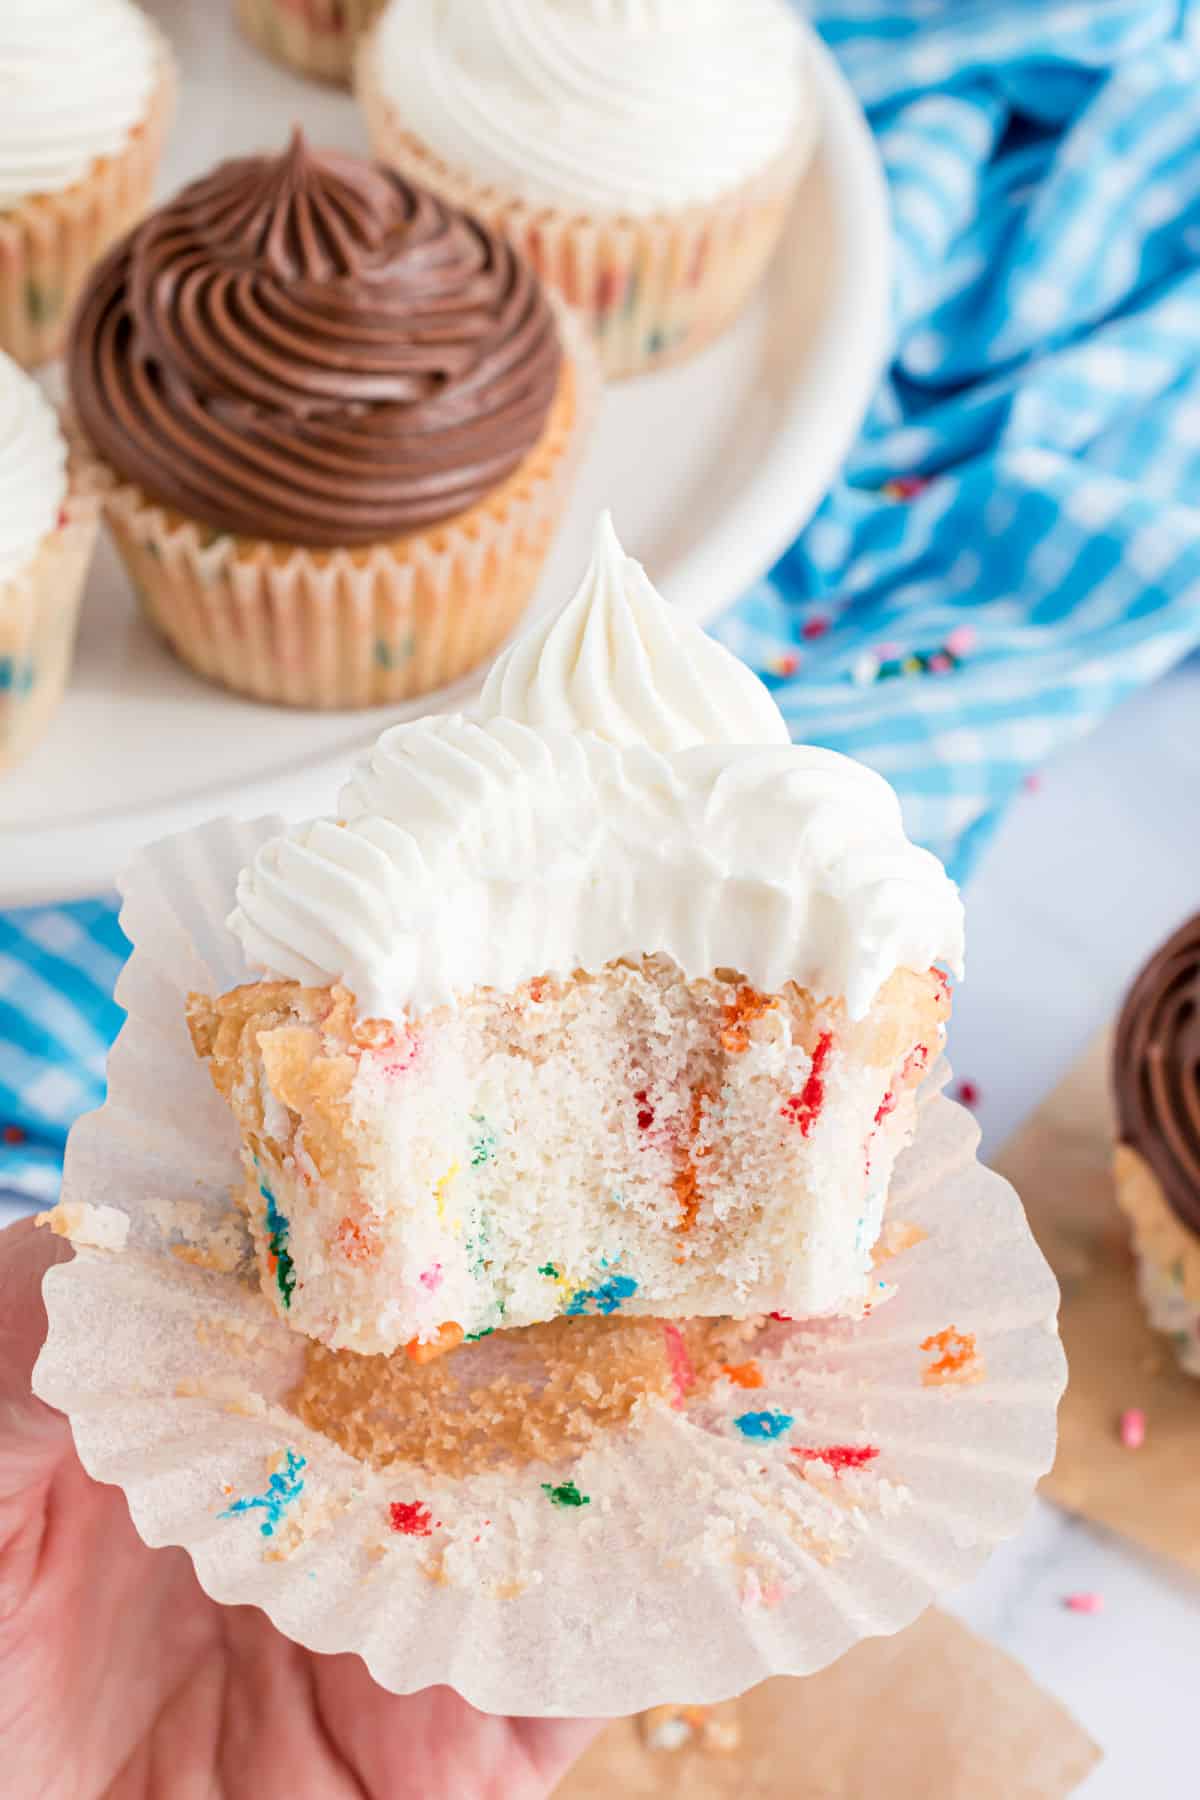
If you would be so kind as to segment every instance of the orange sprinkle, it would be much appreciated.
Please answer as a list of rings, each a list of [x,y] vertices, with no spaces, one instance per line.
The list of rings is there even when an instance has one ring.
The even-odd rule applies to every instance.
[[[733,1001],[724,1005],[722,1009],[724,1025],[719,1035],[722,1047],[730,1054],[742,1054],[748,1049],[750,1040],[748,1026],[778,1004],[776,998],[763,995],[747,985],[739,988]]]
[[[696,1222],[700,1204],[699,1179],[696,1164],[706,1154],[696,1143],[703,1117],[704,1107],[710,1097],[706,1088],[700,1086],[693,1092],[683,1165],[674,1178],[672,1185],[680,1208],[678,1228],[684,1235],[692,1230]]]
[[[723,1372],[734,1385],[746,1389],[757,1389],[765,1385],[765,1379],[756,1360],[750,1360],[737,1365],[723,1365]]]
[[[457,1322],[449,1321],[439,1326],[432,1339],[425,1341],[415,1338],[405,1345],[406,1353],[413,1362],[422,1365],[433,1361],[454,1350],[462,1343],[464,1336],[463,1328]]]
[[[983,1378],[984,1370],[974,1334],[961,1332],[957,1328],[950,1326],[924,1340],[920,1347],[922,1351],[939,1353],[923,1372],[923,1384],[927,1386],[974,1382]]]
[[[357,1222],[347,1216],[342,1218],[334,1235],[334,1246],[349,1263],[358,1264],[367,1261],[376,1253],[378,1246],[373,1237]]]

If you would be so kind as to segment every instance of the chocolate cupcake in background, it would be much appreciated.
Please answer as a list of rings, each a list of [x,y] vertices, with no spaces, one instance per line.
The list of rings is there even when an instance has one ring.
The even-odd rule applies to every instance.
[[[1119,1202],[1131,1221],[1138,1260],[1140,1289],[1152,1326],[1170,1336],[1183,1368],[1200,1377],[1200,917],[1199,913],[1178,929],[1141,970],[1127,996],[1119,1020],[1113,1056],[1113,1082],[1118,1134],[1115,1169]]]
[[[352,156],[311,151],[298,132],[284,155],[233,160],[186,187],[127,236],[96,271],[74,321],[69,356],[71,402],[107,519],[150,621],[197,672],[261,700],[332,709],[406,700],[459,677],[484,659],[506,636],[529,600],[568,490],[595,383],[581,335],[502,236],[391,171]]]

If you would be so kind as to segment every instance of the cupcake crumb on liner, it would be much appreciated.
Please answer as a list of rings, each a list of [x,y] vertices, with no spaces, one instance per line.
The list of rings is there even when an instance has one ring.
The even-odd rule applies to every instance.
[[[350,85],[356,46],[385,5],[386,0],[235,0],[236,17],[243,32],[264,54],[302,74],[325,81]]]
[[[560,294],[589,325],[606,378],[623,378],[687,359],[719,335],[744,308],[763,275],[782,234],[817,141],[817,120],[811,110],[787,150],[751,179],[707,205],[641,218],[629,216],[595,217],[525,202],[445,164],[404,128],[380,86],[375,69],[373,33],[363,40],[356,61],[356,91],[366,117],[373,154],[406,177],[477,215],[516,244],[549,287]]]
[[[587,335],[562,305],[555,306],[564,352],[559,389],[541,438],[510,477],[469,511],[391,542],[331,551],[252,540],[215,530],[159,504],[98,459],[72,426],[82,458],[145,615],[178,656],[200,675],[257,700],[318,709],[359,708],[403,702],[447,685],[485,661],[514,628],[533,595],[597,407],[600,381]]]
[[[123,1490],[145,1541],[186,1546],[204,1589],[221,1602],[260,1605],[285,1634],[317,1651],[361,1653],[379,1683],[399,1693],[447,1682],[482,1710],[528,1715],[625,1714],[664,1702],[713,1703],[777,1673],[812,1673],[867,1635],[899,1630],[942,1588],[962,1582],[1021,1520],[1050,1457],[1065,1365],[1055,1329],[1057,1290],[1009,1186],[973,1160],[978,1133],[963,1110],[931,1094],[892,1191],[893,1230],[880,1254],[879,1301],[864,1320],[664,1322],[587,1317],[485,1338],[421,1367],[316,1351],[278,1319],[260,1291],[250,1245],[229,1242],[240,1168],[237,1128],[192,1050],[184,1018],[188,991],[223,992],[250,975],[225,921],[240,870],[281,821],[217,822],[148,850],[126,882],[122,922],[135,947],[117,990],[128,1017],[110,1061],[108,1103],[75,1126],[68,1146],[62,1223],[117,1204],[130,1221],[123,1249],[83,1245],[46,1279],[49,1334],[34,1376],[39,1395],[68,1413],[85,1468]]]
[[[0,580],[0,772],[26,754],[40,738],[62,696],[70,669],[82,594],[98,527],[98,510],[94,498],[72,481],[56,527],[42,542],[28,566],[10,580]]]
[[[1149,1164],[1128,1144],[1118,1143],[1114,1152],[1114,1173],[1118,1200],[1132,1227],[1138,1270],[1139,1293],[1152,1327],[1170,1339],[1182,1369],[1200,1378],[1200,1240],[1174,1212]]]
[[[175,106],[176,69],[165,39],[156,31],[159,73],[146,115],[118,154],[98,159],[81,179],[60,192],[31,196],[11,210],[0,211],[0,347],[24,368],[34,368],[60,355],[64,347],[75,305],[94,264],[117,239],[140,219],[149,205],[163,145]]]

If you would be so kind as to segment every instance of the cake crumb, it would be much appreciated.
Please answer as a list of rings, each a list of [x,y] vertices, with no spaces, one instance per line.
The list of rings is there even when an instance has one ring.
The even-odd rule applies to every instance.
[[[960,1331],[953,1325],[924,1339],[920,1345],[921,1351],[938,1353],[923,1371],[922,1380],[924,1386],[969,1385],[984,1380],[985,1368],[974,1334]]]
[[[129,1216],[117,1208],[85,1202],[60,1202],[56,1206],[36,1216],[36,1226],[48,1228],[57,1235],[68,1238],[74,1245],[120,1252],[126,1247],[130,1226]]]

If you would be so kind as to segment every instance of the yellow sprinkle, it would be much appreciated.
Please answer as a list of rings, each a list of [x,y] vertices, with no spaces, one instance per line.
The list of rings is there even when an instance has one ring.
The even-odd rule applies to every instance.
[[[435,1192],[437,1215],[440,1222],[445,1220],[445,1197],[447,1188],[459,1172],[459,1164],[455,1161],[435,1185]],[[457,1228],[461,1229],[461,1221],[456,1221]]]

